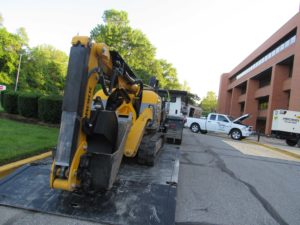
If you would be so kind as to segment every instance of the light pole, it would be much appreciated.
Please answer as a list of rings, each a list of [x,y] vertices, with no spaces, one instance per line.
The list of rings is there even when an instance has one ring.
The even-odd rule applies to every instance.
[[[17,90],[18,82],[20,69],[22,57],[22,52],[20,55],[18,68],[17,73],[15,87],[15,93]]]

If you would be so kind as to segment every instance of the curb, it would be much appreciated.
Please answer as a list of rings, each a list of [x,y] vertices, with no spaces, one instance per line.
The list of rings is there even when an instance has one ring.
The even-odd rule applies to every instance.
[[[18,168],[26,164],[31,163],[38,160],[44,159],[51,156],[52,154],[52,152],[50,151],[45,153],[31,157],[25,159],[10,163],[0,167],[0,179],[1,179]]]
[[[253,141],[247,140],[242,140],[244,141],[248,143],[249,143],[261,146],[277,152],[284,154],[297,159],[300,160],[300,155],[284,150],[276,147],[274,147],[264,144]]]

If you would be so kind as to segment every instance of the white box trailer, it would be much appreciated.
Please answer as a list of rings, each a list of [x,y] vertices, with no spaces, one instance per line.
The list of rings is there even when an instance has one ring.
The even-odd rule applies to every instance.
[[[300,112],[287,110],[283,110],[279,109],[280,110],[274,110],[273,113],[272,128],[272,133],[276,138],[285,139],[287,144],[291,146],[295,146],[298,142],[300,138]]]

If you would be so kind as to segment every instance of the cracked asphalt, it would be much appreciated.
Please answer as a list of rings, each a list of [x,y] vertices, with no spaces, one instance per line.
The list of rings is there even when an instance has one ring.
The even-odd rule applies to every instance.
[[[225,137],[218,137],[211,135],[194,134],[185,128],[183,142],[181,148],[181,154],[178,189],[177,194],[176,221],[176,225],[208,225],[212,224],[217,225],[241,224],[246,225],[300,224],[300,162],[291,160],[283,157],[279,153],[269,152],[265,149],[258,149],[258,146],[253,145],[231,140]]]

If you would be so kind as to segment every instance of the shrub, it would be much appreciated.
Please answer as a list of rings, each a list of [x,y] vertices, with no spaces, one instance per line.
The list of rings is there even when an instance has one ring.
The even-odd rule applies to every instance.
[[[37,118],[38,116],[38,101],[39,95],[32,93],[20,93],[18,96],[18,110],[19,114],[25,117],[32,117]]]
[[[61,116],[62,110],[62,97],[60,96],[43,96],[45,97],[41,97],[38,101],[38,117],[45,122],[56,123],[60,123]]]
[[[16,114],[18,113],[18,93],[13,91],[6,91],[8,92],[4,92],[3,96],[2,94],[3,100],[3,107],[4,109],[7,113]]]

